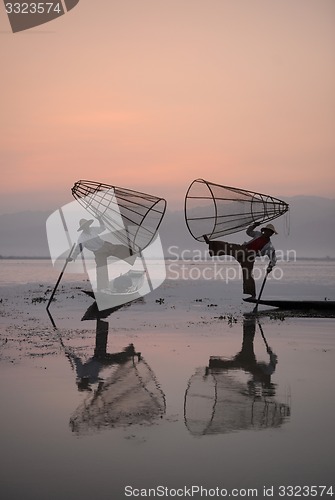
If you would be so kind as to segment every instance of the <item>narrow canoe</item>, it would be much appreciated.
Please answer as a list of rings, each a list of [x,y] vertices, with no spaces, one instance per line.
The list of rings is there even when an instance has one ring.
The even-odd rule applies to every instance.
[[[259,304],[278,308],[288,310],[303,310],[326,311],[335,311],[335,301],[321,300],[323,301],[295,300],[264,300],[259,300]],[[247,298],[242,300],[246,302],[256,304],[258,300],[255,298]]]

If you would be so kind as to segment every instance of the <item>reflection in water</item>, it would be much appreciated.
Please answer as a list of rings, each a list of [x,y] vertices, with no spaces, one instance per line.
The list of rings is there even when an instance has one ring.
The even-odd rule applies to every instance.
[[[231,360],[218,356],[211,356],[208,367],[196,371],[189,381],[185,394],[184,407],[184,417],[186,426],[192,435],[218,434],[250,429],[262,429],[281,426],[290,417],[290,409],[289,402],[280,402],[275,399],[277,386],[271,382],[271,377],[276,368],[277,358],[267,343],[260,324],[259,325],[269,358],[269,363],[257,362],[254,350],[254,340],[256,329],[256,316],[251,316],[244,319],[242,348]]]
[[[108,327],[108,322],[101,320],[98,309],[91,309],[86,312],[84,319],[92,319],[93,310],[96,318],[96,342],[93,356],[86,361],[82,360],[73,349],[66,347],[65,352],[76,374],[76,379],[78,390],[88,392],[87,396],[83,403],[75,410],[70,419],[70,426],[73,432],[80,435],[93,431],[120,426],[125,426],[133,424],[151,424],[165,413],[166,407],[165,397],[152,370],[142,357],[140,353],[135,351],[134,345],[130,344],[121,352],[107,353]],[[106,311],[103,311],[103,317],[106,317]]]

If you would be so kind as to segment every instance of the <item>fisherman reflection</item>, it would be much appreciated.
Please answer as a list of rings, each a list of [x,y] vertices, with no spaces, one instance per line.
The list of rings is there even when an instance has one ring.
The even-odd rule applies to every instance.
[[[243,337],[241,350],[230,360],[223,359],[219,357],[211,356],[209,363],[208,372],[212,369],[242,369],[252,375],[252,379],[248,381],[248,386],[250,395],[255,394],[256,388],[259,383],[265,389],[268,396],[275,396],[275,386],[271,381],[271,377],[275,371],[277,363],[277,356],[269,346],[263,334],[263,338],[269,358],[269,362],[258,362],[254,350],[254,341],[256,330],[256,316],[251,316],[243,320]]]
[[[191,378],[185,393],[184,410],[185,424],[189,431],[194,435],[217,434],[252,429],[261,429],[281,426],[290,415],[290,408],[287,402],[279,402],[275,397],[278,387],[270,380],[277,366],[277,357],[267,343],[262,329],[261,333],[269,356],[268,361],[257,361],[254,349],[254,341],[256,330],[256,319],[254,315],[244,319],[243,326],[243,337],[241,350],[232,358],[228,359],[221,356],[211,356],[204,373],[200,368]],[[248,381],[245,376],[249,376]]]
[[[121,352],[107,353],[108,327],[108,322],[100,318],[100,311],[96,310],[96,339],[93,357],[84,362],[71,348],[66,348],[66,354],[76,374],[76,379],[78,390],[87,394],[82,404],[75,410],[70,419],[70,426],[73,432],[80,434],[85,434],[91,430],[142,423],[150,424],[165,413],[165,396],[160,387],[152,370],[142,357],[140,352],[136,352],[134,345],[130,344]],[[92,313],[93,309],[91,305],[83,319],[92,319]],[[114,312],[115,308],[110,310]]]
[[[114,244],[98,236],[106,230],[106,228],[102,218],[98,218],[99,226],[91,226],[94,220],[81,219],[79,223],[79,227],[77,231],[81,231],[77,244],[72,254],[68,259],[69,262],[75,260],[78,256],[85,248],[93,252],[96,264],[97,290],[109,290],[108,262],[107,259],[112,256],[125,261],[132,265],[137,257],[133,253],[131,248],[122,244]]]
[[[96,384],[103,381],[103,378],[99,377],[100,373],[106,366],[119,365],[123,364],[130,360],[132,360],[136,357],[139,362],[141,358],[141,353],[136,352],[133,344],[129,344],[123,351],[116,353],[106,353],[108,334],[108,323],[97,318],[96,341],[94,355],[85,362],[70,349],[66,349],[66,354],[76,372],[76,379],[78,390],[83,391],[91,391],[91,385]]]

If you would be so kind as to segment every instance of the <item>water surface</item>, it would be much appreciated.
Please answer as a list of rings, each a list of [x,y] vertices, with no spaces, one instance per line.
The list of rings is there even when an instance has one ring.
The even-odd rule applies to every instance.
[[[200,486],[207,488],[256,488],[260,497],[264,487],[284,485],[331,485],[334,477],[333,460],[334,439],[333,432],[334,399],[333,394],[335,347],[333,318],[282,318],[260,317],[260,322],[242,314],[248,309],[240,300],[240,282],[230,283],[228,294],[223,283],[168,280],[155,294],[105,317],[98,317],[90,299],[79,292],[85,280],[76,283],[67,277],[52,309],[57,329],[53,327],[45,313],[45,303],[31,300],[42,295],[53,282],[48,268],[31,261],[10,269],[1,290],[0,370],[2,459],[0,471],[2,496],[6,499],[89,499],[98,495],[100,499],[125,498],[125,487],[154,488],[160,485],[169,488]],[[322,289],[330,298],[333,290],[325,264],[311,264],[306,262],[287,275],[286,282],[276,283],[278,291],[291,290],[290,286],[306,294],[305,283],[311,283],[310,294]],[[35,282],[28,277],[31,269],[39,279]],[[269,291],[273,292],[275,284],[269,283]]]

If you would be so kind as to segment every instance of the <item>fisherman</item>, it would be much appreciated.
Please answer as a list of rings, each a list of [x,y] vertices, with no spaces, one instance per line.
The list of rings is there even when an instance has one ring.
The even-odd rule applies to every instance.
[[[256,291],[255,282],[253,276],[253,269],[256,257],[261,256],[267,256],[270,261],[267,269],[267,273],[271,272],[276,263],[276,257],[275,250],[270,239],[273,234],[278,234],[273,225],[269,224],[261,228],[261,231],[255,231],[255,228],[261,223],[255,223],[248,227],[246,234],[252,238],[249,242],[241,244],[235,244],[222,241],[210,241],[208,237],[204,234],[204,238],[209,247],[209,256],[231,255],[238,261],[242,269],[243,285],[243,293],[250,295],[252,299],[256,297]]]
[[[81,231],[77,244],[72,254],[68,259],[68,261],[72,261],[76,259],[79,254],[86,248],[94,253],[97,271],[97,290],[101,291],[102,290],[109,289],[109,282],[107,258],[111,256],[118,258],[132,264],[136,258],[130,247],[121,244],[114,244],[101,238],[99,234],[105,231],[106,228],[102,219],[98,217],[99,227],[91,226],[94,220],[81,219],[79,222],[79,227],[77,231]]]

